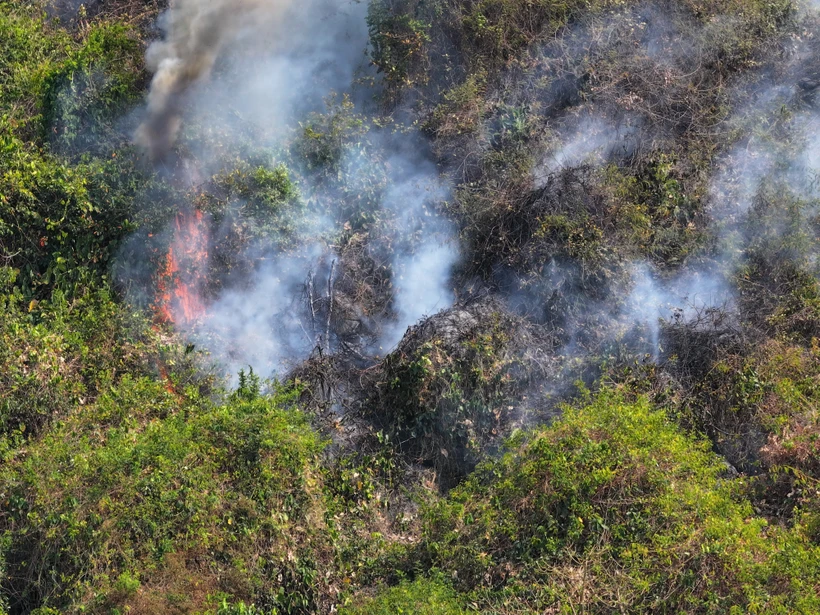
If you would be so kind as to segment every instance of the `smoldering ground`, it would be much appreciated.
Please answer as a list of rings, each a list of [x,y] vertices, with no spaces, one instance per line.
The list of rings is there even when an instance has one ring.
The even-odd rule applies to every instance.
[[[201,13],[183,3],[162,23],[166,38],[149,52],[156,73],[140,138],[152,156],[161,158],[178,138],[206,176],[224,164],[222,153],[232,147],[231,132],[250,134],[269,145],[276,143],[332,89],[346,92],[363,68],[367,34],[362,6],[319,2],[324,26],[321,36],[306,26],[315,14],[300,7],[251,2],[240,5],[218,31],[211,31],[224,9]],[[602,27],[580,26],[543,52],[547,56],[567,48],[578,49],[577,58],[557,68],[554,78],[574,74],[567,87],[588,88],[582,98],[553,89],[525,91],[529,81],[511,85],[519,103],[546,111],[547,131],[536,176],[544,178],[583,165],[627,164],[667,144],[682,132],[714,131],[699,107],[682,107],[677,97],[691,87],[695,68],[707,62],[727,24],[716,22],[700,26],[687,15],[671,13],[665,5],[643,4],[615,15]],[[370,230],[369,247],[387,270],[388,299],[373,313],[342,292],[335,299],[344,318],[356,323],[342,328],[359,331],[371,351],[384,352],[396,344],[408,325],[453,303],[458,281],[450,276],[460,257],[453,224],[440,215],[440,205],[453,194],[429,156],[411,152],[418,142],[381,128],[368,134],[377,161],[344,152],[338,169],[354,182],[378,166],[386,182],[379,197],[385,223]],[[305,226],[300,249],[282,253],[263,242],[248,248],[248,259],[256,264],[246,279],[208,298],[212,309],[187,333],[202,341],[233,370],[248,363],[267,373],[297,361],[315,349],[334,350],[341,338],[325,326],[317,327],[311,305],[333,305],[329,291],[314,291],[349,276],[349,263],[339,251],[340,224],[344,224],[325,185],[312,185],[309,172],[299,179],[303,196],[324,208],[310,214],[321,221]],[[738,228],[717,227],[719,249],[680,266],[681,273],[658,271],[644,258],[617,264],[622,280],[611,291],[624,295],[620,300],[586,303],[618,325],[648,330],[648,354],[659,358],[659,320],[672,314],[733,302],[731,272],[737,267],[736,248],[726,248]],[[757,192],[758,175],[768,170],[771,152],[746,148],[743,175],[717,170],[709,188],[711,202],[735,202],[738,218]],[[615,48],[626,53],[639,81],[611,72],[605,62],[591,65],[589,58],[604,58]],[[577,292],[567,280],[578,273],[563,263],[562,281],[554,290],[562,295]],[[782,95],[758,96],[757,113],[772,113]],[[733,169],[742,151],[739,146],[718,162],[718,169]],[[539,300],[518,291],[498,289],[515,303]],[[313,279],[314,294],[299,302]],[[580,331],[581,325],[565,322],[566,331]],[[203,57],[196,56],[199,43],[209,47]],[[160,127],[158,140],[152,140],[152,126]],[[770,90],[789,88],[773,81]],[[548,100],[529,100],[544,93]]]
[[[229,171],[237,149],[262,149],[296,167],[295,181],[307,208],[298,226],[298,239],[290,238],[285,251],[278,233],[251,241],[244,249],[245,273],[224,278],[217,289],[201,300],[209,306],[194,322],[177,314],[174,322],[193,340],[202,343],[231,373],[249,365],[265,375],[283,372],[315,350],[332,351],[354,331],[368,349],[381,354],[396,344],[406,328],[424,315],[448,307],[453,300],[448,274],[458,254],[451,227],[439,214],[439,206],[449,192],[417,136],[402,130],[372,128],[365,133],[368,154],[363,157],[359,143],[338,146],[337,165],[346,186],[316,177],[286,150],[301,136],[300,122],[306,127],[331,92],[344,92],[356,99],[356,78],[367,71],[365,52],[367,41],[364,4],[318,0],[296,5],[258,1],[240,3],[176,3],[160,21],[164,37],[148,49],[149,68],[155,71],[144,120],[136,137],[151,159],[164,165],[174,144],[185,152],[185,164],[175,163],[171,175],[184,186],[200,186],[208,178]],[[381,184],[375,213],[378,222],[368,233],[368,252],[382,255],[389,280],[378,306],[358,304],[344,285],[355,277],[349,249],[343,247],[345,194],[376,176]],[[236,197],[221,225],[241,224],[243,197]],[[224,229],[213,229],[214,238],[225,234]],[[207,251],[212,256],[220,249],[216,245]]]
[[[530,53],[527,63],[514,64],[486,88],[484,112],[459,132],[433,115],[433,123],[439,149],[463,180],[458,211],[468,244],[464,269],[470,285],[476,277],[506,298],[511,310],[554,328],[568,357],[595,356],[625,339],[655,361],[664,361],[663,322],[690,322],[711,309],[728,313],[735,323],[746,317],[736,278],[750,261],[762,189],[780,184],[796,195],[811,183],[812,87],[817,55],[807,43],[811,27],[804,27],[803,42],[789,36],[768,42],[754,60],[759,69],[727,72],[722,54],[743,23],[722,18],[702,20],[677,3],[653,2],[619,7],[605,16],[569,25],[554,40]],[[653,186],[641,214],[664,211],[652,224],[667,225],[659,235],[693,243],[673,262],[666,253],[677,245],[642,245],[638,236],[631,245],[616,244],[611,238],[637,222],[624,220],[612,204],[613,192],[630,185],[617,178]],[[534,160],[525,181],[496,171],[496,159],[525,160],[520,151]],[[712,151],[706,170],[692,169],[689,154],[701,148]],[[473,110],[449,103],[456,119]]]
[[[726,92],[735,110],[708,129],[710,133],[752,134],[717,156],[704,202],[710,222],[711,245],[695,253],[675,272],[659,270],[642,260],[627,266],[632,287],[620,318],[632,319],[637,327],[648,327],[650,352],[656,360],[661,356],[660,322],[674,318],[678,322],[696,318],[706,310],[716,309],[733,313],[739,309],[735,276],[748,258],[748,247],[759,227],[751,210],[766,189],[778,184],[795,198],[807,200],[807,213],[815,209],[809,202],[817,198],[813,152],[818,113],[812,98],[817,76],[817,46],[807,40],[783,40],[783,52],[788,58],[733,84]],[[603,165],[629,163],[634,154],[660,148],[669,140],[669,128],[702,131],[697,116],[680,116],[683,122],[671,127],[653,117],[658,106],[673,109],[677,103],[666,103],[626,89],[621,92],[621,111],[613,115],[611,99],[605,95],[603,103],[595,97],[613,90],[613,84],[601,83],[592,88],[591,100],[578,107],[567,109],[554,121],[561,137],[535,172],[539,182],[551,173],[582,163]],[[668,89],[675,93],[680,76],[706,61],[726,24],[710,23],[692,32],[690,23],[678,28],[672,15],[658,7],[640,6],[616,20],[642,33],[640,43],[633,46],[636,66],[642,66],[646,74],[665,75]],[[625,124],[622,113],[631,113],[633,119]],[[674,117],[675,113],[659,113],[662,118]],[[818,17],[812,13],[807,17],[811,23]],[[691,39],[680,35],[689,30]]]

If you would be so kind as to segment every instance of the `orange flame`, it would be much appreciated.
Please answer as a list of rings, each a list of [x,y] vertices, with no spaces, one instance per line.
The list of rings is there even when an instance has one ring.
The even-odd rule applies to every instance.
[[[160,323],[187,324],[195,321],[204,313],[205,307],[201,297],[201,287],[206,278],[208,253],[208,234],[203,213],[197,209],[193,211],[180,211],[175,218],[174,236],[170,244],[162,267],[158,270],[157,293],[157,300],[155,304],[155,312]]]

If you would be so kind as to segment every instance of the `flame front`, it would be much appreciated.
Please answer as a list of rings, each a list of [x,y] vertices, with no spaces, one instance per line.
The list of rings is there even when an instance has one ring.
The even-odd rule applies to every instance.
[[[207,274],[208,248],[208,235],[207,226],[203,213],[198,210],[184,210],[176,214],[173,236],[163,263],[158,272],[157,289],[157,299],[155,305],[155,312],[159,322],[175,324],[189,324],[197,320],[205,311],[201,293]]]

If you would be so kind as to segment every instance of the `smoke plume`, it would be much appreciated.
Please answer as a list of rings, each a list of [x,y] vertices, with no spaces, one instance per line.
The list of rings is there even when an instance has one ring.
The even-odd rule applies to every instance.
[[[162,18],[161,27],[165,38],[150,45],[146,57],[148,69],[154,73],[148,97],[147,116],[137,131],[136,139],[153,161],[162,160],[174,145],[181,125],[183,100],[191,86],[208,77],[225,46],[246,27],[252,24],[257,28],[264,24],[273,24],[288,8],[288,0],[176,0]]]
[[[154,73],[145,116],[136,138],[153,161],[160,163],[175,144],[185,159],[175,166],[173,181],[189,188],[208,185],[211,177],[227,177],[246,159],[265,169],[284,168],[300,196],[279,213],[299,226],[292,236],[273,229],[246,244],[239,255],[244,273],[227,275],[215,285],[200,277],[193,284],[176,254],[169,251],[166,282],[175,286],[162,304],[168,320],[191,341],[205,348],[225,371],[232,374],[249,366],[264,376],[286,373],[314,352],[331,353],[349,345],[380,355],[394,347],[409,326],[425,316],[449,307],[454,299],[450,278],[458,254],[452,226],[437,212],[450,193],[417,131],[364,125],[350,143],[341,138],[335,151],[333,179],[317,174],[301,148],[333,128],[321,122],[347,117],[355,124],[374,90],[357,86],[357,77],[367,73],[365,50],[367,46],[366,4],[351,0],[306,0],[300,4],[276,0],[212,1],[177,0],[161,19],[162,39],[149,47],[148,64]],[[210,222],[213,241],[260,221],[272,229],[273,221],[247,218],[253,206],[246,195],[231,195],[224,211]],[[371,191],[368,214],[372,220],[354,248],[339,239],[350,231],[350,195]],[[196,267],[221,277],[216,261],[220,248],[216,243],[197,254]],[[184,311],[175,296],[183,285],[187,303],[203,307],[196,315]],[[161,235],[179,244],[179,223],[172,222]],[[361,273],[372,259],[379,260],[372,274]],[[372,279],[383,279],[378,289],[367,288]]]

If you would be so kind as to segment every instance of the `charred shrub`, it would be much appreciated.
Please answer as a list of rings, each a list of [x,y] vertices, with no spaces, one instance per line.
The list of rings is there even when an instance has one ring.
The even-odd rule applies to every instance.
[[[761,383],[751,363],[745,359],[752,345],[751,332],[739,326],[733,316],[725,310],[714,308],[687,319],[680,315],[665,326],[662,332],[665,366],[683,385],[686,390],[681,419],[684,424],[709,437],[716,451],[725,456],[732,465],[745,472],[759,472],[758,451],[765,442],[765,432],[754,419],[756,408],[762,397]]]
[[[460,195],[467,220],[470,245],[482,248],[473,252],[475,258],[474,267],[480,271],[489,272],[499,263],[523,272],[538,270],[555,258],[565,258],[579,261],[586,271],[594,275],[603,258],[603,224],[606,213],[606,205],[601,195],[595,193],[592,168],[567,169],[548,179],[545,186],[516,197],[510,194],[506,203],[488,202],[482,196],[471,191]]]
[[[456,307],[441,313],[410,329],[398,347],[382,364],[375,393],[368,403],[368,412],[410,460],[432,465],[439,471],[444,485],[466,474],[482,456],[483,452],[505,432],[515,417],[509,398],[526,387],[527,367],[516,359],[515,346],[519,343],[517,322],[494,301],[480,301],[472,305]]]
[[[737,278],[744,315],[754,325],[773,334],[785,335],[806,344],[820,334],[820,290],[816,276],[817,239],[820,235],[812,203],[793,198],[784,198],[776,194],[774,188],[759,195],[745,229],[751,239],[746,251],[746,261]]]

